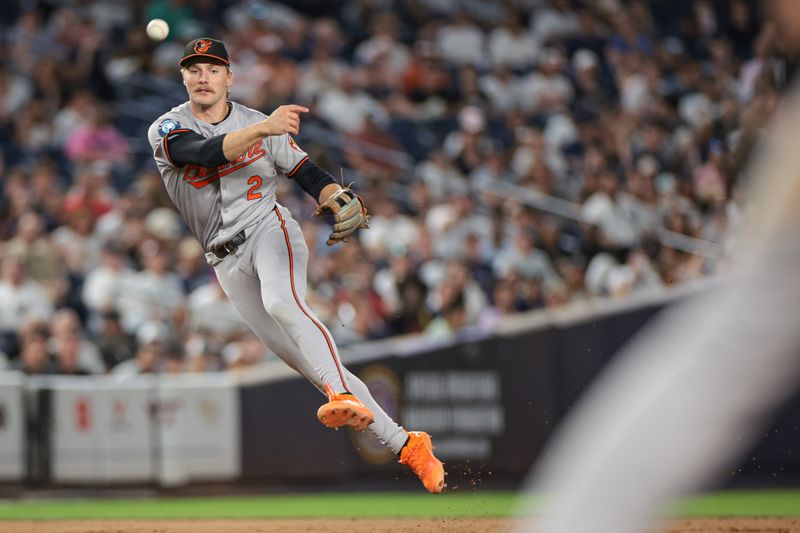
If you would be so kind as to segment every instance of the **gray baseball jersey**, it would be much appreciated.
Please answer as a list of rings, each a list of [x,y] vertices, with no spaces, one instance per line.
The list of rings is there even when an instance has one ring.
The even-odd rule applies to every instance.
[[[242,230],[247,229],[247,239],[232,253],[221,259],[211,252],[206,254],[221,286],[238,312],[265,345],[322,391],[328,384],[338,393],[352,391],[372,412],[375,421],[367,428],[394,452],[399,453],[407,437],[403,429],[386,414],[372,397],[366,386],[343,366],[331,333],[306,304],[308,249],[300,228],[287,209],[277,204],[275,198],[276,180],[279,173],[291,177],[308,157],[287,134],[267,137],[255,144],[234,161],[212,169],[192,164],[178,167],[170,157],[169,132],[192,131],[208,138],[239,130],[267,118],[262,113],[234,103],[228,116],[216,126],[194,118],[187,102],[158,118],[150,127],[148,134],[158,168],[170,196],[196,237],[206,249],[229,240]]]
[[[214,125],[194,118],[187,102],[174,108],[157,119],[148,129],[148,136],[158,168],[172,201],[183,216],[192,232],[207,251],[213,245],[226,241],[243,229],[252,226],[275,207],[276,180],[279,173],[289,176],[307,159],[307,155],[288,134],[267,137],[256,144],[234,161],[212,169],[193,164],[177,167],[171,159],[169,149],[169,132],[189,130],[208,138],[228,133],[256,123],[268,117],[262,113],[233,102],[230,114],[222,121]]]

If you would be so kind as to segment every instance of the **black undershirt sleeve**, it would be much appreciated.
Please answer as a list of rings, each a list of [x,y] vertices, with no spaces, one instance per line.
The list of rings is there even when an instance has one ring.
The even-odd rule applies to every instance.
[[[306,160],[294,173],[291,178],[299,184],[302,189],[312,197],[315,201],[319,201],[319,196],[323,188],[330,184],[335,184],[336,182],[332,176],[309,160]]]
[[[164,140],[164,148],[169,159],[177,167],[193,164],[211,168],[226,164],[229,161],[225,158],[222,146],[225,135],[219,135],[210,138],[206,138],[191,130],[172,130]]]

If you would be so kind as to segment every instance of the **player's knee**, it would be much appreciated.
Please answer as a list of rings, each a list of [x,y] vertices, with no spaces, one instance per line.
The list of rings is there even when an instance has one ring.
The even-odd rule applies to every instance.
[[[293,319],[293,311],[291,305],[279,299],[271,299],[265,302],[265,309],[270,316],[280,324],[283,325],[290,323]]]

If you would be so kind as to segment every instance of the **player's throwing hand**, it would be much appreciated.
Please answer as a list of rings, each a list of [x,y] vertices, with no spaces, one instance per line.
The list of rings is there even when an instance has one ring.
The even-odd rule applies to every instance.
[[[300,113],[306,113],[310,110],[303,106],[291,104],[278,107],[264,122],[267,127],[269,136],[274,136],[281,135],[285,133],[298,134],[300,127]]]

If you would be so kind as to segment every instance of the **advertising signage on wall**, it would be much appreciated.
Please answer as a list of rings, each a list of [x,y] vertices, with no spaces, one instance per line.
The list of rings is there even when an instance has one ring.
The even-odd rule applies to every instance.
[[[443,460],[462,459],[489,459],[492,454],[492,438],[502,435],[505,428],[505,415],[502,403],[500,373],[495,370],[466,370],[451,369],[439,371],[410,371],[405,375],[404,402],[402,420],[404,425],[411,428],[418,428],[436,436],[437,455]]]

